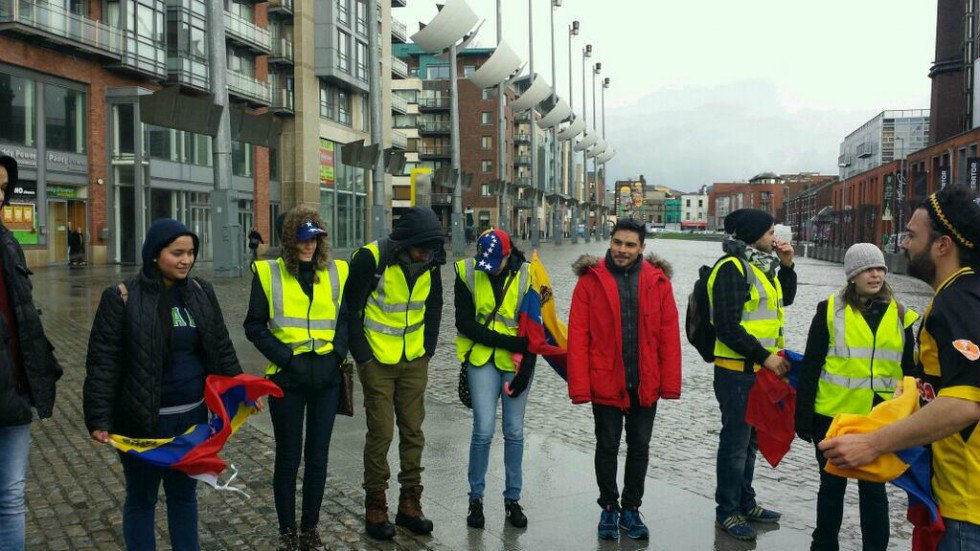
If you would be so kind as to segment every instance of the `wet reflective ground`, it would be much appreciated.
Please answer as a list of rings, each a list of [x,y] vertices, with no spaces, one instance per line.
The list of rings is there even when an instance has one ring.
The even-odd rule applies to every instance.
[[[681,400],[661,403],[654,428],[647,488],[642,511],[654,535],[648,545],[628,541],[600,544],[594,539],[598,510],[591,455],[594,443],[591,407],[570,405],[563,382],[541,361],[532,386],[526,421],[523,504],[531,523],[524,532],[503,526],[503,498],[502,440],[498,433],[492,452],[486,503],[487,528],[481,532],[465,527],[467,491],[466,474],[471,417],[456,399],[457,362],[453,343],[452,270],[448,265],[443,274],[446,301],[439,347],[431,366],[427,405],[424,506],[437,525],[432,539],[418,540],[400,537],[390,548],[509,549],[804,549],[814,522],[818,474],[812,446],[798,440],[776,471],[759,459],[756,470],[756,488],[761,504],[784,512],[780,529],[762,534],[755,545],[736,542],[714,530],[714,462],[720,418],[712,389],[712,370],[684,340],[684,383]],[[80,386],[89,327],[102,290],[134,270],[115,267],[37,269],[34,279],[36,298],[44,313],[43,320],[69,373],[62,382],[55,418],[44,424],[42,437],[55,430],[74,435],[80,428]],[[328,500],[333,490],[347,496],[336,534],[337,548],[373,548],[372,544],[357,534],[359,499],[364,414],[359,410],[353,419],[338,418],[332,446]],[[844,285],[842,266],[800,258],[797,267],[800,283],[796,303],[787,309],[787,345],[802,352],[816,304]],[[681,316],[700,265],[712,263],[721,253],[717,242],[648,241],[647,248],[667,258],[674,266],[673,286]],[[244,368],[253,373],[263,372],[265,362],[244,337],[241,324],[248,303],[249,279],[214,280],[229,329]],[[575,278],[569,266],[581,253],[604,254],[605,244],[543,245],[541,255],[553,279],[560,315],[566,317]],[[893,524],[892,549],[908,549],[910,531],[905,517],[905,498],[902,492],[890,492]],[[901,298],[920,313],[930,298],[929,287],[900,275],[889,279]],[[841,549],[860,549],[856,484],[848,492]],[[240,505],[254,510],[256,518],[245,531],[267,532],[276,522],[267,491]],[[31,489],[40,483],[38,461],[57,460],[57,451],[32,453]],[[101,531],[120,532],[118,516],[105,516]],[[272,434],[267,414],[253,422],[260,433]],[[227,497],[203,494],[202,501],[219,508]],[[243,539],[254,548],[268,548],[269,539]],[[54,484],[71,486],[71,474],[54,478]],[[397,448],[392,446],[391,465],[397,474]],[[262,477],[251,476],[248,484],[262,487]],[[223,538],[214,535],[213,546],[225,547]],[[209,278],[207,264],[194,273]],[[58,526],[34,518],[34,526]],[[389,502],[397,502],[397,490],[390,491]],[[54,548],[37,539],[35,548]],[[108,468],[118,471],[118,463],[107,463]]]

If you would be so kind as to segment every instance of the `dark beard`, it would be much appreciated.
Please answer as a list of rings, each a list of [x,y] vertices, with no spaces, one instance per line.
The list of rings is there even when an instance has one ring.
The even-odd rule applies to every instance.
[[[929,257],[928,248],[912,257],[906,249],[906,256],[908,263],[909,275],[921,280],[930,285],[934,283],[936,272],[936,267]]]

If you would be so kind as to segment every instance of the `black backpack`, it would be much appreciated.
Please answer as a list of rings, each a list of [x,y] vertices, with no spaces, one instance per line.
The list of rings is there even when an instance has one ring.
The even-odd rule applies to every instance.
[[[699,270],[699,276],[688,299],[688,303],[685,321],[687,340],[697,349],[703,360],[710,363],[714,361],[715,331],[712,324],[710,303],[708,293],[708,279],[714,267],[702,265]]]

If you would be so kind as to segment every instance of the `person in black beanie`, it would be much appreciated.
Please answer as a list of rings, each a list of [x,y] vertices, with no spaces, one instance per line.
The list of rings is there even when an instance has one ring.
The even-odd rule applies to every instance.
[[[712,307],[712,321],[716,335],[715,349],[714,389],[722,417],[716,468],[716,522],[723,531],[737,539],[754,540],[757,533],[749,522],[778,523],[780,514],[757,505],[752,482],[757,449],[755,432],[745,421],[748,393],[755,380],[755,372],[764,367],[782,376],[789,369],[788,363],[776,353],[783,348],[783,308],[793,303],[796,292],[796,274],[793,268],[794,251],[790,244],[775,241],[773,219],[769,213],[756,209],[740,209],[728,214],[724,223],[727,236],[722,246],[724,254],[716,263],[708,280],[708,291]]]
[[[365,521],[367,533],[375,539],[386,540],[394,536],[395,528],[388,520],[386,493],[390,473],[387,457],[397,419],[401,471],[397,477],[401,487],[396,524],[418,534],[429,534],[433,528],[433,523],[423,515],[420,502],[423,446],[424,393],[427,382],[429,360],[435,351],[440,327],[443,298],[440,266],[445,263],[444,232],[440,220],[431,208],[414,207],[404,212],[394,224],[389,237],[367,244],[354,253],[344,299],[350,307],[350,347],[364,391],[367,431],[364,452]]]
[[[911,415],[876,431],[861,434],[853,433],[822,441],[818,446],[828,461],[841,468],[852,469],[871,462],[881,455],[928,444],[932,454],[932,490],[946,529],[937,549],[947,551],[976,549],[980,538],[980,464],[977,460],[980,455],[980,356],[980,326],[975,322],[980,308],[980,198],[967,186],[955,185],[946,187],[931,195],[916,208],[906,227],[907,232],[899,243],[908,258],[910,274],[931,285],[936,292],[919,325],[917,367],[920,374],[920,395],[928,403]]]
[[[197,277],[188,277],[198,253],[199,238],[178,220],[156,219],[148,229],[142,250],[143,265],[139,273],[120,284],[105,288],[92,325],[86,359],[86,375],[83,387],[83,411],[87,429],[96,442],[108,444],[109,432],[135,438],[169,438],[185,433],[190,426],[208,421],[208,410],[203,401],[206,377],[211,374],[234,376],[242,372],[211,283]],[[176,470],[154,466],[134,456],[120,453],[126,485],[126,497],[123,509],[123,534],[128,550],[155,550],[155,509],[161,481],[165,491],[171,544],[174,550],[199,550],[196,480]]]

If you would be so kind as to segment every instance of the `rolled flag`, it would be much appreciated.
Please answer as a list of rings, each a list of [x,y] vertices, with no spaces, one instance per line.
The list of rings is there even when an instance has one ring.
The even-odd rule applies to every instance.
[[[271,380],[247,374],[241,374],[233,377],[214,375],[208,376],[205,383],[204,401],[210,413],[209,422],[190,426],[184,434],[171,438],[135,438],[113,434],[109,434],[109,443],[120,451],[138,458],[154,466],[171,468],[183,472],[192,478],[200,480],[219,490],[235,491],[249,497],[243,490],[229,485],[237,475],[237,470],[231,465],[232,476],[221,484],[217,479],[227,465],[218,455],[228,439],[256,410],[256,401],[263,396],[283,397],[283,391]]]
[[[756,380],[749,393],[745,417],[746,422],[756,429],[758,449],[774,469],[789,450],[795,435],[796,383],[803,355],[790,350],[784,350],[778,353],[790,362],[791,369],[784,378],[767,369],[760,369],[756,375]]]
[[[547,271],[541,262],[536,251],[533,251],[530,267],[531,286],[522,301],[518,314],[518,336],[527,337],[530,355],[541,355],[562,379],[567,381],[567,326],[557,318],[552,290]],[[518,395],[526,388],[532,374],[534,362],[533,358],[524,358],[522,354],[514,353],[513,358],[517,371],[512,384],[504,383],[504,392],[511,396]]]

